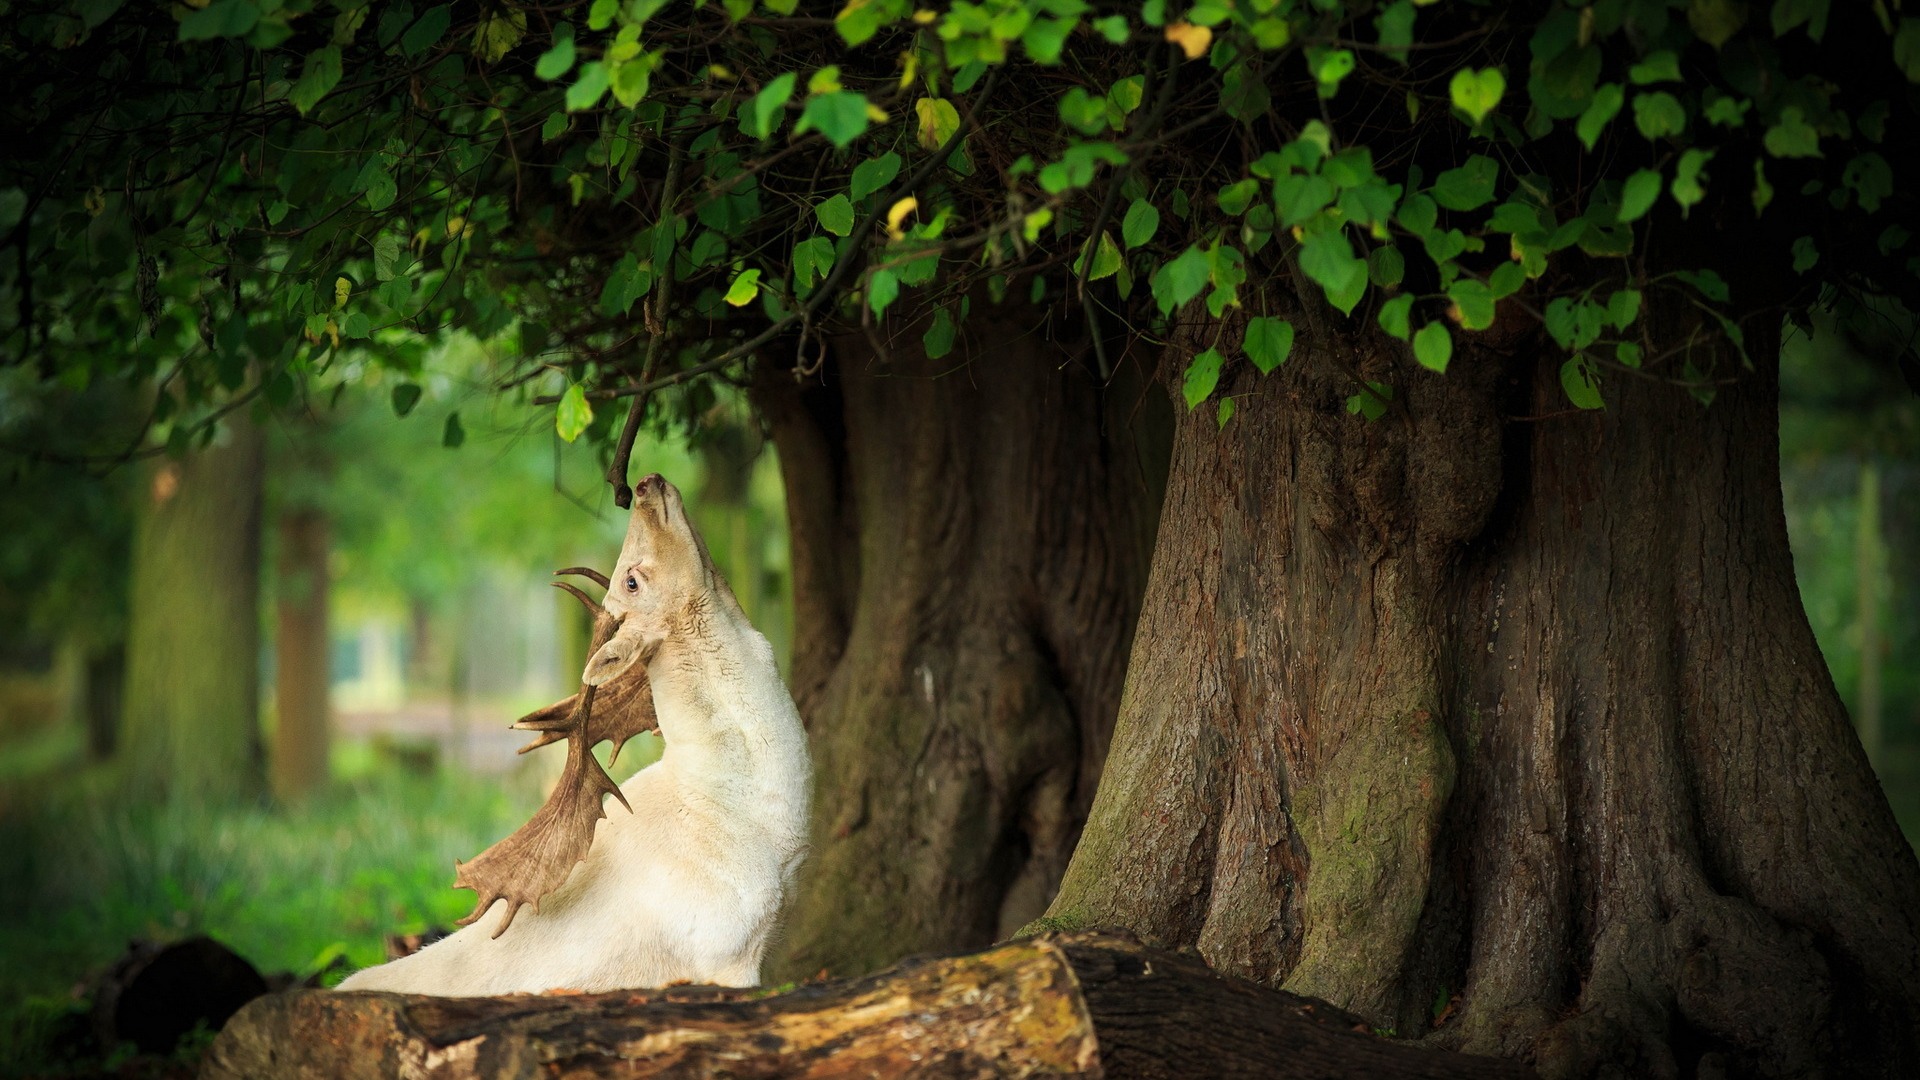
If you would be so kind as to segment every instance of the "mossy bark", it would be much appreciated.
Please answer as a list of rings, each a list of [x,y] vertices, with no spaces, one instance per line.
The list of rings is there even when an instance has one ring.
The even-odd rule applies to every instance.
[[[1006,935],[1044,910],[1076,841],[1105,757],[1146,569],[1164,462],[1165,405],[1131,364],[1103,385],[1084,341],[1058,341],[1062,319],[1045,308],[978,303],[954,354],[935,361],[923,355],[920,326],[889,326],[886,339],[855,332],[830,338],[824,369],[798,382],[790,370],[763,371],[754,396],[777,445],[787,493],[794,575],[793,691],[810,731],[817,778],[813,841],[790,920],[784,975],[856,974],[916,952],[982,946]]]
[[[1223,431],[1208,407],[1181,418],[1155,556],[1106,777],[1049,918],[1064,924],[1127,927],[1158,946],[1193,946],[1222,970],[1327,999],[1385,1027],[1448,1046],[1533,1059],[1547,1076],[1588,1075],[1612,1064],[1632,1075],[1913,1075],[1920,1063],[1920,868],[1896,827],[1824,667],[1795,590],[1778,482],[1775,335],[1747,329],[1754,364],[1707,409],[1660,380],[1610,377],[1604,412],[1568,410],[1551,346],[1529,336],[1465,338],[1444,377],[1414,367],[1396,342],[1292,312],[1301,336],[1288,365],[1269,376],[1232,369],[1221,384],[1238,409]],[[1359,376],[1395,387],[1390,413],[1371,425],[1345,412]],[[1695,313],[1656,302],[1648,317],[1657,339],[1686,341]],[[1190,351],[1179,341],[1167,361],[1175,378]]]
[[[238,412],[229,420],[222,445],[154,462],[141,487],[133,555],[121,761],[134,794],[216,800],[257,795],[264,787],[264,766],[258,721],[261,528],[264,452],[260,430]]]

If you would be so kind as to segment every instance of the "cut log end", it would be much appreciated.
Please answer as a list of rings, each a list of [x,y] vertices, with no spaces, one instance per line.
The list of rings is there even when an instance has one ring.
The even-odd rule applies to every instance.
[[[1218,975],[1196,959],[1151,950],[1118,936],[1097,934],[1051,935],[954,957],[909,960],[876,976],[806,985],[784,993],[692,987],[596,994],[454,999],[304,990],[262,998],[239,1014],[214,1044],[203,1075],[212,1078],[430,1076],[450,1079],[544,1075],[790,1077],[932,1075],[947,1077],[1189,1077],[1193,1076],[1499,1078],[1532,1075],[1514,1063],[1426,1049],[1372,1035],[1356,1018],[1324,1003]]]

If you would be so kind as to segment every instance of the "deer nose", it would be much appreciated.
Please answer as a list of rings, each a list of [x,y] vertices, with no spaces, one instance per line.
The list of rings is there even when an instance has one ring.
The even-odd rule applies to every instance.
[[[655,488],[664,484],[663,478],[659,473],[650,474],[638,481],[634,489],[636,494],[643,495],[650,494]]]

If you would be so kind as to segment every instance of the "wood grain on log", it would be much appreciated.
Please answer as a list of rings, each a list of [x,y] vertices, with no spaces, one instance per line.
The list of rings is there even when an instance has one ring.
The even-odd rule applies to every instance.
[[[808,985],[783,994],[695,987],[602,994],[453,999],[303,990],[261,998],[237,1015],[211,1049],[203,1075],[211,1079],[389,1077],[452,1079],[517,1077],[1141,1077],[1184,1076],[1500,1078],[1532,1075],[1514,1063],[1427,1050],[1374,1036],[1355,1018],[1329,1005],[1217,975],[1196,959],[1145,949],[1122,937],[1085,934],[1042,937],[956,957],[910,960],[872,977]]]

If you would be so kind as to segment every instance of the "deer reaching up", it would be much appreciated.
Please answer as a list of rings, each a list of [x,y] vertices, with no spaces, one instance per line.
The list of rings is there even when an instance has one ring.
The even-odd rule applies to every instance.
[[[688,982],[746,987],[759,983],[761,962],[805,847],[811,789],[805,734],[766,640],[750,625],[686,515],[679,491],[656,474],[637,485],[625,542],[610,581],[580,570],[608,588],[602,605],[568,585],[595,613],[594,646],[579,694],[526,717],[515,726],[543,732],[526,750],[567,739],[567,768],[547,803],[522,829],[458,868],[457,884],[480,894],[463,930],[410,956],[351,975],[339,988],[469,997],[566,988],[597,991]],[[656,725],[666,744],[663,757],[616,788],[590,753],[593,744],[610,738],[616,745]],[[627,805],[602,823],[607,793]]]

